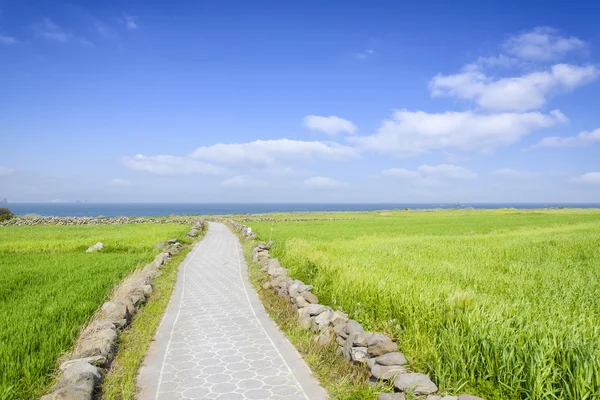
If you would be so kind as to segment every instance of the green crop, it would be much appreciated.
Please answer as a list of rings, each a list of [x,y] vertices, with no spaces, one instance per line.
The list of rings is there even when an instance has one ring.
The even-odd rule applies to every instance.
[[[428,373],[443,392],[470,392],[488,399],[600,399],[600,210],[474,211],[451,210],[431,212],[400,211],[322,215],[321,217],[352,218],[356,220],[284,222],[247,222],[264,240],[273,237],[272,253],[293,276],[313,285],[322,302],[344,310],[370,330],[381,331],[398,338],[401,350],[407,355],[414,370]],[[278,218],[294,218],[281,214]]]
[[[113,287],[134,269],[150,261],[160,251],[153,248],[158,242],[173,238],[183,240],[189,227],[176,224],[144,224],[133,225],[63,226],[0,227],[0,399],[5,400],[37,398],[50,382],[58,358],[73,345],[80,329],[107,298]],[[86,253],[85,249],[99,241],[106,247],[100,252]]]

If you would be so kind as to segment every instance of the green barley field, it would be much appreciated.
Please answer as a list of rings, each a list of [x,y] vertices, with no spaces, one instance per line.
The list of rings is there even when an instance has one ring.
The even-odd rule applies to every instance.
[[[159,251],[152,249],[158,242],[174,238],[184,241],[190,226],[174,224],[145,224],[139,225],[0,227],[0,400],[35,399],[49,385],[58,357],[72,345],[81,327],[108,297],[112,288],[132,270],[152,260]],[[88,254],[84,250],[99,241],[106,245],[102,251]]]
[[[355,220],[284,222],[247,222],[265,241],[272,235],[274,242],[272,252],[294,277],[314,285],[322,303],[343,309],[369,329],[381,331],[399,338],[400,348],[407,356],[414,370],[429,373],[443,392],[469,392],[488,399],[600,399],[600,210],[497,210],[491,211],[450,210],[430,212],[400,211],[319,215],[323,218],[351,218]],[[280,214],[278,218],[307,217]]]

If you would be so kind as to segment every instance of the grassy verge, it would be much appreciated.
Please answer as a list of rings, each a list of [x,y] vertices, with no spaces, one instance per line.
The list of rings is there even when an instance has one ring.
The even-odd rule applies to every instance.
[[[314,342],[315,335],[311,332],[303,330],[299,325],[296,316],[296,312],[288,301],[278,296],[271,290],[262,288],[262,284],[268,280],[268,275],[250,260],[250,250],[252,243],[243,243],[248,266],[249,278],[270,317],[280,328],[296,348],[311,369],[322,385],[328,392],[332,400],[361,400],[375,398],[376,394],[387,389],[381,386],[377,388],[371,387],[368,383],[369,375],[365,367],[351,364],[345,361],[341,355],[337,355],[335,351],[337,346],[334,342],[330,346],[324,347],[320,346]]]
[[[142,364],[156,330],[165,311],[174,288],[179,266],[193,247],[192,240],[188,239],[180,253],[172,257],[163,269],[161,274],[153,282],[154,290],[148,301],[139,311],[129,327],[120,334],[119,341],[119,349],[110,369],[103,380],[100,398],[104,400],[119,400],[134,399],[136,391],[136,379],[138,371]]]
[[[183,239],[190,226],[177,224],[139,224],[133,225],[63,226],[52,225],[36,226],[0,226],[0,400],[25,400],[38,398],[50,386],[59,357],[72,346],[81,329],[106,299],[114,286],[135,269],[152,260],[159,251],[153,248],[158,242],[173,238]],[[87,253],[85,249],[99,241],[106,246],[99,252]]]
[[[367,329],[400,338],[400,348],[408,358],[412,369],[429,374],[442,391],[471,393],[492,400],[572,400],[600,398],[600,289],[597,278],[600,273],[600,210],[453,210],[415,213],[398,211],[365,214],[358,220],[248,223],[265,240],[272,236],[275,244],[270,251],[290,271],[290,275],[313,285],[323,304],[341,307]]]

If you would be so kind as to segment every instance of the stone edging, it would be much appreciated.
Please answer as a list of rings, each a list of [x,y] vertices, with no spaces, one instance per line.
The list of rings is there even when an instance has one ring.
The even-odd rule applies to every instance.
[[[198,218],[182,218],[170,219],[146,217],[133,218],[125,217],[102,218],[92,217],[67,217],[45,216],[38,216],[30,218],[25,218],[18,216],[6,221],[0,222],[0,226],[19,226],[52,225],[98,225],[123,224],[158,223],[156,224],[174,223],[188,225],[194,223]]]
[[[360,324],[341,311],[334,311],[330,307],[319,304],[318,297],[310,291],[314,287],[288,277],[288,270],[280,265],[278,260],[269,256],[270,243],[261,242],[252,246],[252,261],[261,266],[272,279],[264,284],[263,288],[272,288],[280,297],[288,299],[296,310],[301,327],[317,334],[314,340],[321,345],[329,345],[332,340],[336,340],[338,354],[342,354],[347,361],[365,365],[371,374],[372,380],[390,382],[398,392],[394,393],[379,393],[378,400],[405,400],[407,391],[419,396],[427,396],[426,400],[484,400],[476,396],[465,394],[457,396],[441,396],[433,394],[439,390],[426,374],[409,372],[405,356],[399,351],[395,341],[382,333],[374,332],[366,332]],[[256,238],[256,233],[252,232],[251,228],[243,225],[236,221],[228,221],[229,225],[240,232],[245,239],[251,240]]]
[[[164,243],[163,251],[141,270],[136,270],[117,287],[110,301],[105,302],[94,316],[89,324],[82,332],[68,361],[63,362],[59,368],[62,372],[57,384],[53,388],[51,393],[42,396],[41,400],[93,400],[95,391],[103,376],[100,370],[109,368],[117,352],[118,332],[130,324],[138,310],[153,290],[152,282],[160,273],[160,269],[169,260],[171,256],[179,253],[182,246],[176,239]],[[196,237],[199,231],[203,230],[205,225],[204,220],[196,220],[187,236]]]

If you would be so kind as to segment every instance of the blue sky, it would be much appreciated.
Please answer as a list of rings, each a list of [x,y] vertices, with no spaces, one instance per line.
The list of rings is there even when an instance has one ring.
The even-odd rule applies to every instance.
[[[381,202],[600,201],[600,27],[600,5],[590,1],[433,2],[248,1],[46,1],[0,0],[0,196],[13,201],[87,200],[92,201],[259,202]]]

